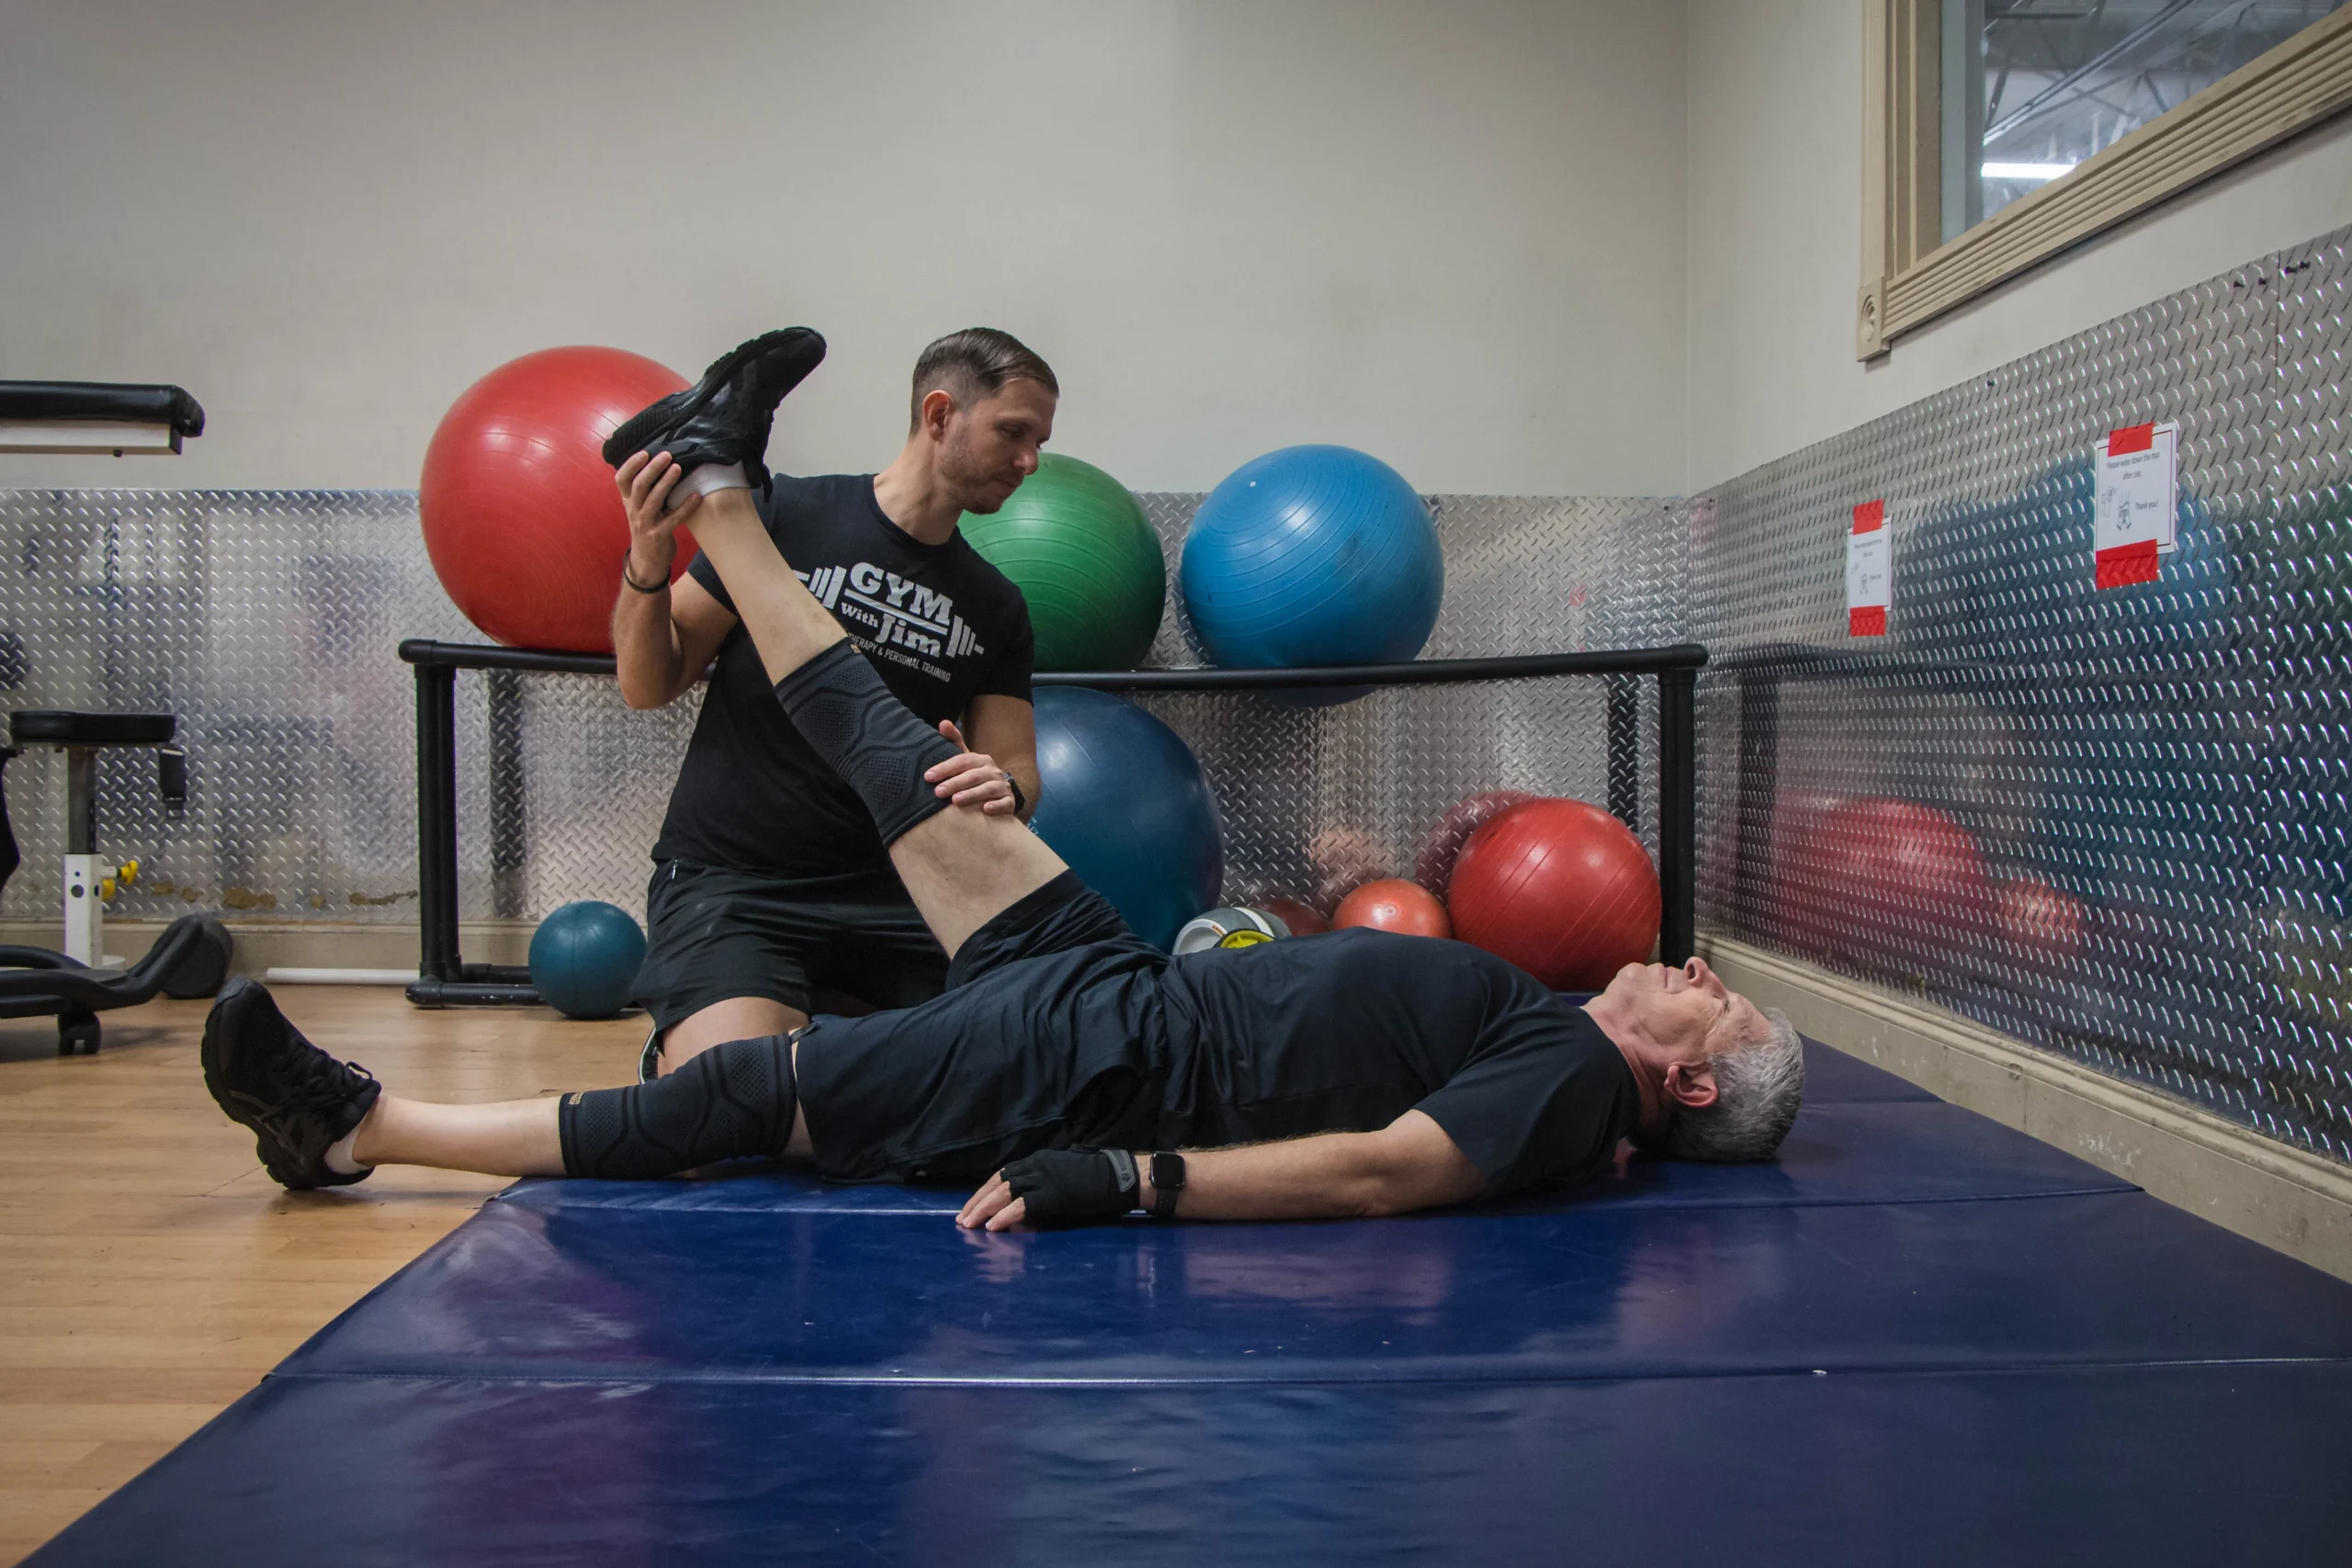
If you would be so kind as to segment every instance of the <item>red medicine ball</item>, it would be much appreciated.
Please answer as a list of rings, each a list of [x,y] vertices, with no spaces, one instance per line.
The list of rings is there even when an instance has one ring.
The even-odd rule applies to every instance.
[[[1657,940],[1661,909],[1659,881],[1648,853],[1625,826],[1607,812],[1579,800],[1541,797],[1514,807],[1478,828],[1464,847],[1453,870],[1449,902],[1456,936],[1511,962],[1555,989],[1599,989],[1625,964],[1645,961]]]
[[[612,652],[609,623],[629,541],[626,511],[600,446],[613,430],[647,405],[687,385],[675,372],[641,355],[609,348],[573,345],[532,353],[492,370],[463,393],[442,419],[428,446],[420,485],[419,510],[426,547],[436,575],[462,614],[487,636],[508,646],[593,652]],[[683,534],[671,578],[683,574],[695,549]]]

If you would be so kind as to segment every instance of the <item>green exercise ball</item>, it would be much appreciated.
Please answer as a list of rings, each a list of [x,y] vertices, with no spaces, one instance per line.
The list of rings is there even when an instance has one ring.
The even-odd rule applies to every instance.
[[[1040,671],[1125,670],[1139,666],[1154,640],[1166,601],[1166,566],[1157,537],[1131,493],[1113,476],[1075,457],[1049,454],[998,512],[987,516],[966,513],[959,526],[973,547],[1019,587],[1026,599],[1035,639],[1035,667]]]

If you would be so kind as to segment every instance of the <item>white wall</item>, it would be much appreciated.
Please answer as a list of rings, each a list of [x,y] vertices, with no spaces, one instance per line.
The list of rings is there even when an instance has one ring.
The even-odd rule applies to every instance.
[[[0,1],[0,377],[179,381],[207,404],[212,429],[178,461],[0,457],[0,484],[409,488],[439,412],[480,372],[537,346],[594,341],[645,352],[685,372],[759,328],[804,321],[827,332],[833,359],[790,406],[773,457],[800,471],[878,466],[897,448],[911,357],[935,333],[979,321],[1012,329],[1053,360],[1067,390],[1057,446],[1102,464],[1137,489],[1204,489],[1249,456],[1289,442],[1334,439],[1379,453],[1427,491],[1598,493],[1671,491],[1683,476],[1685,62],[1679,3],[1081,0],[609,4],[572,0]]]
[[[2352,222],[2352,118],[2335,120],[1898,340],[1888,357],[1866,366],[1854,360],[1854,304],[1860,280],[1862,0],[1693,0],[1690,7],[1690,490],[1700,491],[2267,253]]]

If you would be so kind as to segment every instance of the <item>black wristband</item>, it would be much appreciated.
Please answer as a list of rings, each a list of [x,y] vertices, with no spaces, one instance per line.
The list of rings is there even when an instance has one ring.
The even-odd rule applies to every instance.
[[[1122,1161],[1107,1150],[1080,1147],[1040,1152],[1006,1164],[1001,1173],[1014,1196],[1023,1201],[1025,1217],[1030,1223],[1046,1225],[1078,1224],[1118,1217],[1135,1207],[1138,1183],[1132,1156]]]
[[[1025,810],[1026,803],[1024,795],[1016,778],[1007,770],[1001,770],[1004,774],[1004,779],[1012,792],[1014,804],[1014,814],[1018,817]]]
[[[653,585],[650,586],[637,582],[630,570],[629,558],[625,555],[621,573],[625,585],[633,591],[641,594],[651,595],[667,592],[671,585],[665,575]]]

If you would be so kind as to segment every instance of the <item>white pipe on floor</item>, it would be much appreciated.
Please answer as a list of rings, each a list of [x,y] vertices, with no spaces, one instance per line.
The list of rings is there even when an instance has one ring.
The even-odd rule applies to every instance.
[[[265,969],[264,979],[270,984],[390,986],[406,986],[419,979],[418,972],[412,970],[287,966],[274,966]]]

